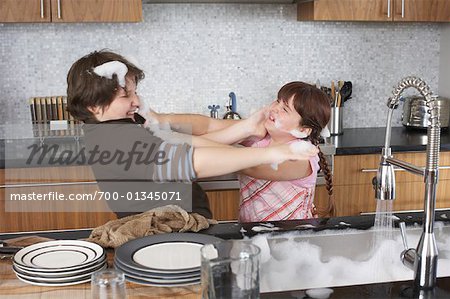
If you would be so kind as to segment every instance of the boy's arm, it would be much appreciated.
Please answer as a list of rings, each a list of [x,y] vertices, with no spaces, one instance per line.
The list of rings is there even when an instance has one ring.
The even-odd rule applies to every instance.
[[[313,154],[317,154],[317,152],[299,152],[289,145],[285,144],[284,145],[261,148],[249,148],[221,147],[202,147],[194,148],[193,157],[193,165],[197,178],[201,178],[226,174],[253,167],[263,164],[277,163],[281,163],[288,160],[305,161],[309,164],[309,157]]]
[[[240,173],[259,179],[274,181],[285,181],[299,179],[307,177],[312,174],[312,168],[308,159],[304,161],[287,161],[282,163],[278,165],[278,169],[274,170],[270,165],[261,165],[241,170]]]

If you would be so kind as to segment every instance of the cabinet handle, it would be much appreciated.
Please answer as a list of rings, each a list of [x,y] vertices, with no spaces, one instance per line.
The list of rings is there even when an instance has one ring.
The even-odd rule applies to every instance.
[[[40,15],[41,19],[44,19],[44,0],[40,0]]]
[[[405,0],[402,0],[401,17],[404,18],[405,16]]]
[[[388,9],[387,16],[389,19],[391,16],[391,0],[387,0],[387,4],[388,6],[387,11]]]
[[[61,0],[57,0],[57,15],[58,19],[61,19]]]
[[[364,173],[376,172],[379,170],[376,168],[364,169],[363,167],[363,169],[359,170]],[[450,169],[450,166],[442,166],[438,167],[439,171],[440,170]],[[403,169],[398,167],[394,167],[394,171],[406,171]],[[422,168],[425,169],[425,167]]]
[[[37,187],[52,186],[56,186],[75,185],[90,185],[97,184],[97,181],[83,181],[81,182],[71,182],[51,183],[32,183],[20,184],[0,185],[0,189],[5,188],[9,188],[28,187]]]

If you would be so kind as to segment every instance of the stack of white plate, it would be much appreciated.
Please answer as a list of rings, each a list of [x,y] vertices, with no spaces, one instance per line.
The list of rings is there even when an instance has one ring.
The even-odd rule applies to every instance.
[[[13,262],[13,268],[18,279],[31,284],[42,286],[62,286],[78,284],[90,281],[92,273],[107,268],[105,250],[100,246],[94,243],[84,241],[70,240],[59,240],[39,243],[23,248],[14,255]]]
[[[126,279],[132,282],[146,285],[170,287],[196,284],[200,282],[201,272],[201,261],[200,248],[205,244],[210,244],[222,240],[216,237],[202,234],[186,233],[170,233],[166,234],[155,235],[133,240],[116,249],[114,263],[116,268],[124,272]]]

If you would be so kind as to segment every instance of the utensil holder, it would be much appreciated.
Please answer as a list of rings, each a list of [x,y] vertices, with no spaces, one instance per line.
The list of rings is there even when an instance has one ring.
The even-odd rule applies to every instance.
[[[330,133],[332,135],[339,135],[343,134],[343,107],[332,107],[331,110],[331,114],[329,123]]]

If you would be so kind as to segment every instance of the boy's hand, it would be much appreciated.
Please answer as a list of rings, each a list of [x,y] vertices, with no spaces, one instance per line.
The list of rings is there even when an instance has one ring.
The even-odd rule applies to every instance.
[[[278,164],[288,160],[309,160],[310,157],[314,156],[319,153],[319,149],[315,146],[310,143],[305,141],[300,140],[289,144],[280,145],[278,146],[274,146],[276,156],[273,163],[271,163],[271,167],[275,170],[279,169],[278,168]]]
[[[267,131],[265,127],[265,122],[268,116],[268,107],[264,107],[258,111],[254,113],[248,118],[243,121],[246,122],[246,127],[248,130],[250,138],[251,137],[257,138],[258,140],[263,138],[267,135]]]

